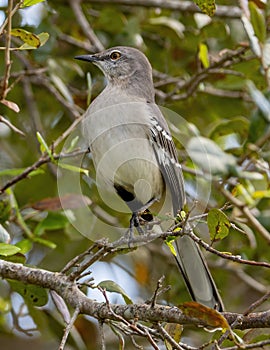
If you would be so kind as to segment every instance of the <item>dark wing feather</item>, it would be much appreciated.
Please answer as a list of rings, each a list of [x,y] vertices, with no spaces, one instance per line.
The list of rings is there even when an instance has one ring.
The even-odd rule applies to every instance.
[[[184,235],[183,237],[179,237],[175,242],[175,246],[177,254],[175,257],[178,266],[183,276],[188,289],[193,299],[203,304],[221,311],[223,310],[223,304],[213,279],[207,266],[204,258],[197,244],[188,236]],[[181,167],[178,162],[176,149],[167,125],[159,109],[152,105],[152,112],[155,111],[154,116],[151,112],[150,140],[152,144],[159,166],[165,181],[169,188],[171,193],[173,205],[174,216],[176,216],[178,211],[181,210],[185,202],[184,182]]]
[[[151,116],[150,136],[150,140],[152,144],[158,163],[166,184],[171,192],[174,216],[176,216],[179,210],[181,210],[185,202],[184,182],[182,172],[181,166],[178,162],[176,150],[175,145],[173,141],[166,122],[158,108],[155,108],[155,116]]]

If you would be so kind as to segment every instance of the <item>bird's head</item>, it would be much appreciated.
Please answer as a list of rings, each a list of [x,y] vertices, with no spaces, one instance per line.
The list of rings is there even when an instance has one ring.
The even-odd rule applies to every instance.
[[[144,54],[137,49],[131,47],[117,46],[98,53],[89,55],[76,56],[75,59],[91,62],[100,68],[108,80],[110,84],[121,86],[124,88],[134,88],[139,90],[143,89],[146,93],[150,86],[152,98],[154,93],[152,78],[152,69],[148,60]]]

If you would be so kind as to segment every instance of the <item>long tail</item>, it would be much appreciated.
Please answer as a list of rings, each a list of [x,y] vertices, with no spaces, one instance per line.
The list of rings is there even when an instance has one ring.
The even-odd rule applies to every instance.
[[[177,264],[182,274],[188,289],[193,300],[222,312],[224,309],[223,303],[211,274],[208,268],[204,257],[198,245],[193,241],[191,237],[185,235],[175,240],[175,246],[177,254],[176,258]]]

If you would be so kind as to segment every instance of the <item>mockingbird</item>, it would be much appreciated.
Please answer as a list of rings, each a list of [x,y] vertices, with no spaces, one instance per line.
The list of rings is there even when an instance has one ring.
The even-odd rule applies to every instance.
[[[151,65],[145,55],[135,48],[118,46],[92,55],[77,56],[74,58],[95,64],[101,69],[107,80],[107,86],[94,100],[86,112],[83,128],[83,132],[89,144],[96,170],[97,178],[101,185],[118,194],[126,203],[133,214],[131,222],[138,226],[137,218],[139,213],[155,206],[170,202],[171,212],[175,218],[185,203],[184,183],[182,173],[181,166],[178,162],[176,150],[172,137],[165,119],[155,102]],[[175,248],[177,253],[176,260],[192,298],[196,301],[213,308],[223,311],[223,304],[203,256],[197,244],[186,234],[175,241]]]

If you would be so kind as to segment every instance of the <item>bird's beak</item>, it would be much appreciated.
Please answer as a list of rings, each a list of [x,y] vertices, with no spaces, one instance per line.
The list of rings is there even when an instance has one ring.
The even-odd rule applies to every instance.
[[[90,62],[96,62],[100,60],[98,56],[94,55],[79,55],[81,56],[76,56],[73,58],[80,60]]]

